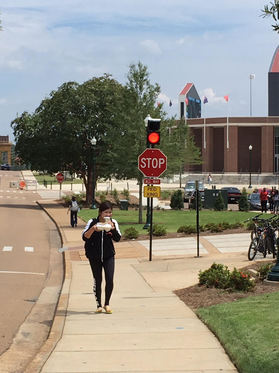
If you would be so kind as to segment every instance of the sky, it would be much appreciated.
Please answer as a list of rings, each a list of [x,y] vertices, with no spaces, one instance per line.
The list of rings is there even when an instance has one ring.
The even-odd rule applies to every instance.
[[[0,17],[2,24],[0,35],[1,52],[0,59],[0,135],[8,135],[13,142],[11,122],[17,115],[25,111],[33,113],[43,99],[65,82],[74,81],[81,83],[89,79],[108,73],[121,83],[126,83],[130,64],[141,62],[148,67],[151,83],[158,83],[162,90],[157,102],[163,103],[168,116],[179,116],[178,107],[178,95],[188,81],[194,84],[201,98],[207,97],[209,103],[202,105],[202,117],[237,116],[250,116],[250,97],[252,97],[252,116],[267,116],[267,104],[268,72],[273,55],[279,43],[279,35],[272,30],[273,19],[261,17],[263,6],[269,4],[270,0],[116,0],[2,0],[0,4]],[[227,103],[224,98],[225,94],[230,97]],[[250,80],[251,73],[255,75],[254,79]],[[170,99],[173,105],[169,106]]]

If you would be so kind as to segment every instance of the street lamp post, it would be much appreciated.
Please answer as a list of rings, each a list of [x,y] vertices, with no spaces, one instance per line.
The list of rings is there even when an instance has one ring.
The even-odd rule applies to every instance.
[[[255,79],[255,74],[250,74],[249,79],[250,77],[250,116],[252,116],[252,80]]]
[[[95,204],[95,181],[94,183],[95,175],[95,147],[97,143],[97,141],[95,137],[94,137],[90,140],[93,150],[93,156],[92,173],[92,200],[91,209],[95,209],[97,208]]]
[[[253,149],[252,145],[249,145],[249,187],[247,188],[252,188],[251,181],[251,161],[252,149]]]

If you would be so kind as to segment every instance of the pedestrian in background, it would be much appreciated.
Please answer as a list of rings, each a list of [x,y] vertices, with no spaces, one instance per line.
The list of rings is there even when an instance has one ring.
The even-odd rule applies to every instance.
[[[275,189],[276,191],[275,187],[272,187],[272,188],[268,196],[269,208],[270,212],[273,212],[274,208],[274,199]]]
[[[273,213],[277,214],[278,213],[279,203],[279,193],[277,189],[276,188],[274,192],[273,203]]]
[[[212,177],[210,173],[208,176],[208,184],[211,185],[212,183]]]
[[[76,227],[77,225],[77,213],[79,209],[79,207],[75,197],[73,195],[69,206],[67,214],[70,210],[70,223],[72,227]]]
[[[113,283],[115,264],[115,250],[113,241],[120,242],[121,235],[117,221],[112,218],[112,205],[108,200],[100,204],[98,217],[89,220],[82,234],[82,238],[85,242],[85,254],[89,261],[94,279],[93,290],[97,304],[97,313],[101,313],[103,310],[107,313],[113,313],[109,305],[111,296],[113,289]],[[102,276],[103,268],[105,275],[105,298],[104,307],[102,307],[101,295],[102,281]]]
[[[267,206],[268,196],[268,191],[267,193],[265,186],[260,193],[261,209],[262,213],[265,212],[266,214],[267,210]]]

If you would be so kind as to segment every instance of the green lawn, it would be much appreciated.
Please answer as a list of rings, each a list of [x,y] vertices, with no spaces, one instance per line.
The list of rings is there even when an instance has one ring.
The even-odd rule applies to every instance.
[[[183,225],[189,225],[196,226],[196,212],[193,210],[153,210],[153,223],[165,225],[168,233],[176,232],[179,227]],[[224,211],[201,210],[200,213],[200,225],[204,225],[208,223],[218,223],[225,222],[232,223],[243,222],[247,219],[257,214],[256,212],[225,211]],[[146,230],[142,229],[144,224],[138,224],[138,211],[134,210],[123,210],[113,209],[113,216],[118,222],[120,226],[120,230],[123,232],[128,228],[132,226],[137,229],[140,234],[146,234]],[[86,222],[91,218],[97,216],[99,210],[83,209],[79,212],[79,216]],[[143,213],[143,221],[146,222],[146,210]]]
[[[45,181],[48,184],[52,183],[53,184],[58,184],[58,182],[55,176],[48,175],[44,175],[33,173],[36,179],[39,184],[43,184]],[[82,182],[82,180],[78,178],[79,179],[68,180],[64,180],[63,183],[66,184],[72,184],[70,183],[77,184],[81,184]]]
[[[226,303],[206,308],[200,308],[197,312],[199,316],[217,336],[235,364],[241,373],[279,373],[279,315],[278,310],[279,296],[279,292],[266,294],[261,296],[249,297],[230,303]]]

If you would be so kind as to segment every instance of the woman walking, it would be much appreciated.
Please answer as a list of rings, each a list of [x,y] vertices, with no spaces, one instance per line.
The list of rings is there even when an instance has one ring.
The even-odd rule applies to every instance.
[[[112,218],[112,205],[108,200],[100,204],[98,217],[89,220],[82,234],[82,237],[85,242],[85,252],[90,264],[94,280],[93,291],[94,292],[97,304],[97,313],[101,313],[103,310],[107,313],[112,313],[109,304],[113,288],[113,282],[115,263],[115,251],[113,241],[120,242],[121,235],[117,221]],[[105,298],[104,307],[102,307],[101,295],[102,275],[103,268],[105,275]]]

